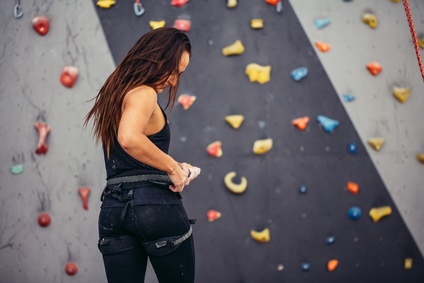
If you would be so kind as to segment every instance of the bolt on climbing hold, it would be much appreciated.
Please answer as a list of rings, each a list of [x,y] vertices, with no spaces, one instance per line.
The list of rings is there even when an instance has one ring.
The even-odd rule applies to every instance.
[[[311,267],[311,264],[308,262],[302,262],[300,266],[302,271],[309,271]]]
[[[50,22],[48,18],[47,17],[39,16],[32,19],[32,26],[33,28],[39,35],[44,36],[49,32]]]
[[[276,8],[276,12],[278,13],[282,13],[283,9],[282,1],[280,0],[277,2]]]
[[[225,116],[225,120],[232,128],[237,129],[240,127],[244,120],[244,116],[242,115],[227,115],[229,116]]]
[[[21,174],[24,170],[24,166],[21,164],[17,164],[19,165],[15,165],[10,168],[10,172],[15,175]]]
[[[50,131],[50,128],[46,123],[39,121],[34,124],[34,126],[39,134],[39,139],[35,152],[37,154],[46,154],[48,151],[48,147],[46,143],[46,138]]]
[[[77,79],[78,75],[78,70],[76,67],[72,66],[65,66],[62,71],[60,78],[60,82],[66,87],[71,88],[73,87]]]
[[[317,119],[320,123],[325,131],[327,132],[331,132],[340,124],[339,121],[332,119],[322,115],[318,115]]]
[[[14,8],[14,17],[17,19],[21,17],[22,17],[23,13],[22,6],[21,8],[20,0],[16,0]]]
[[[273,143],[272,137],[267,139],[257,140],[254,142],[253,149],[253,153],[258,155],[267,153],[268,152],[272,149]]]
[[[334,244],[335,240],[335,237],[333,236],[328,236],[325,241],[325,242],[327,245],[331,245]]]
[[[187,3],[190,1],[188,0],[171,0],[171,5],[177,7],[182,7]]]
[[[251,237],[256,241],[263,243],[269,242],[270,240],[270,229],[268,228],[263,229],[265,230],[259,231],[251,230],[250,233]]]
[[[307,187],[305,186],[307,185],[302,185],[298,188],[298,192],[301,194],[306,194],[308,191]]]
[[[325,53],[329,51],[330,51],[331,47],[331,45],[327,43],[317,41],[314,43],[318,50],[324,53]]]
[[[246,178],[244,176],[240,177],[240,183],[237,183],[239,184],[233,182],[233,178],[237,175],[236,172],[232,171],[228,173],[227,173],[224,178],[224,182],[228,190],[235,194],[241,194],[245,192],[247,188],[248,183]]]
[[[424,164],[424,153],[418,153],[416,156],[416,158],[420,163]]]
[[[408,88],[394,86],[392,92],[393,96],[401,103],[407,102],[406,101],[409,97],[412,89]]]
[[[107,9],[112,8],[110,7],[116,4],[116,1],[114,0],[98,0],[96,4],[98,6],[101,8]]]
[[[391,215],[392,211],[391,207],[389,206],[384,206],[380,207],[372,208],[369,213],[369,215],[375,223],[379,221],[382,218],[386,216]]]
[[[187,19],[176,19],[174,22],[174,28],[176,28],[182,31],[186,32],[190,31],[191,27],[191,21]]]
[[[308,73],[308,69],[305,67],[301,67],[296,69],[295,69],[291,72],[291,76],[293,80],[298,81],[299,81],[306,77]]]
[[[378,62],[372,61],[367,64],[366,67],[370,73],[374,76],[376,76],[381,73],[382,69],[382,67]]]
[[[347,185],[347,190],[353,194],[355,194],[355,195],[359,193],[359,185],[357,183],[353,182],[348,182]]]
[[[345,102],[351,102],[355,100],[355,96],[354,96],[350,94],[343,94],[342,96]]]
[[[383,138],[379,137],[375,137],[368,139],[368,143],[374,150],[379,151],[381,150],[385,142]]]
[[[181,94],[178,98],[178,103],[181,104],[184,109],[187,110],[190,108],[195,101],[196,100],[196,96],[193,96],[185,94]]]
[[[261,19],[255,18],[257,19],[252,19],[251,22],[251,28],[254,29],[262,29],[264,27],[264,23],[263,19]]]
[[[335,270],[337,268],[339,261],[336,259],[331,259],[333,260],[329,260],[327,266],[327,270],[331,272]]]
[[[310,118],[307,116],[303,116],[305,117],[302,117],[292,120],[291,123],[300,130],[304,131],[306,128],[309,122]]]
[[[134,12],[136,16],[140,16],[144,14],[145,10],[143,6],[142,5],[141,0],[135,0],[133,7],[134,8]]]
[[[351,207],[348,211],[348,214],[349,218],[353,220],[357,220],[360,219],[361,215],[361,209],[359,208],[360,207],[355,206]]]
[[[245,74],[248,75],[250,82],[257,82],[260,84],[264,84],[270,81],[270,77],[271,67],[270,65],[262,66],[258,64],[254,63],[251,63],[247,65],[245,70]]]
[[[404,269],[411,269],[413,265],[413,259],[411,258],[405,258],[404,263]]]
[[[237,5],[237,0],[227,0],[227,7],[230,8],[235,8]]]
[[[51,222],[51,218],[49,214],[45,212],[43,212],[39,214],[38,219],[38,223],[41,227],[45,227],[49,226]]]
[[[222,213],[218,211],[213,209],[211,209],[207,211],[207,215],[206,216],[208,221],[211,222],[212,222],[220,218],[221,218]]]
[[[424,49],[424,35],[420,35],[418,39],[418,44],[421,49]]]
[[[91,188],[87,187],[82,187],[78,189],[79,194],[82,200],[84,210],[88,210],[88,198],[90,194],[91,190]]]
[[[245,50],[243,43],[239,40],[236,40],[234,43],[222,49],[222,54],[225,56],[238,55],[242,54]]]
[[[356,154],[357,152],[357,147],[356,143],[349,143],[348,146],[348,153],[351,154]]]
[[[68,262],[65,266],[64,271],[65,269],[66,274],[70,276],[74,276],[78,271],[78,266],[73,262]]]
[[[362,17],[362,21],[366,24],[367,24],[373,29],[375,29],[377,26],[378,22],[377,18],[374,14],[370,13],[365,13]]]
[[[149,24],[150,26],[153,30],[159,28],[164,27],[166,24],[165,20],[160,20],[162,21],[150,21]]]
[[[215,141],[207,146],[206,150],[209,155],[215,157],[221,157],[223,154],[222,148],[222,144],[221,141]]]
[[[316,26],[317,29],[322,29],[327,26],[331,23],[331,20],[327,18],[318,18],[313,21],[315,26]]]

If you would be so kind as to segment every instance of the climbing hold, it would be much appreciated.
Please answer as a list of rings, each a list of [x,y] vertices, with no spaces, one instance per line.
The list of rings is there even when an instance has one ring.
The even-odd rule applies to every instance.
[[[38,223],[41,227],[45,227],[49,226],[51,222],[51,218],[49,214],[45,212],[43,212],[39,214],[38,219]]]
[[[164,27],[166,24],[165,20],[160,20],[162,21],[150,21],[149,24],[150,26],[153,30],[159,28]]]
[[[392,92],[393,95],[399,102],[404,103],[408,99],[411,92],[411,89],[409,88],[398,87],[394,86]]]
[[[190,31],[191,25],[191,21],[187,19],[176,19],[174,22],[174,28],[176,28],[182,31],[186,32]]]
[[[280,271],[284,270],[284,265],[282,264],[278,264],[277,266],[277,270]]]
[[[253,153],[256,154],[264,154],[271,150],[271,149],[273,145],[273,141],[271,138],[267,138],[269,139],[257,140],[255,141],[253,147]]]
[[[263,229],[265,230],[259,231],[251,230],[250,233],[251,237],[255,240],[262,243],[269,242],[270,240],[270,229],[268,228]]]
[[[237,0],[227,0],[227,7],[230,8],[235,8],[237,5]]]
[[[336,120],[334,120],[322,115],[318,115],[317,120],[319,121],[326,132],[332,132],[336,126],[337,127],[339,124],[340,123]]]
[[[301,263],[301,270],[304,271],[309,271],[311,267],[311,264],[308,262],[305,262]]]
[[[296,81],[299,81],[306,77],[308,73],[308,69],[305,67],[301,67],[292,71],[291,74],[292,79]]]
[[[221,141],[215,141],[207,146],[206,150],[209,155],[215,157],[221,157],[223,153],[222,150],[222,145]]]
[[[377,18],[374,14],[370,13],[365,13],[362,17],[362,21],[366,24],[368,24],[371,28],[375,29],[377,26],[377,22],[378,24]]]
[[[383,146],[385,142],[383,138],[379,137],[373,137],[375,138],[371,138],[367,141],[368,143],[374,150],[379,151],[380,151]]]
[[[35,152],[37,154],[46,154],[48,151],[48,147],[46,143],[46,138],[50,131],[50,128],[46,123],[39,121],[35,123],[34,126],[37,130],[39,134],[39,139]]]
[[[366,66],[366,67],[370,73],[374,76],[376,76],[381,73],[382,69],[381,65],[377,62],[373,61],[374,62],[369,62]]]
[[[10,168],[10,172],[15,175],[21,174],[24,170],[24,166],[21,164],[17,164],[19,165],[14,165],[14,166]]]
[[[98,6],[101,8],[107,9],[116,4],[116,1],[114,0],[98,0],[96,4]]]
[[[308,116],[303,116],[305,117],[302,117],[292,120],[291,124],[295,126],[300,130],[305,130],[307,126],[310,119]]]
[[[50,22],[48,18],[41,16],[37,16],[39,17],[35,17],[32,21],[32,24],[33,28],[39,35],[44,36],[49,32]]]
[[[238,129],[241,125],[244,120],[244,116],[242,115],[227,115],[229,116],[225,116],[225,120],[229,125],[235,129]]]
[[[394,3],[398,3],[402,0],[392,0],[390,1]]]
[[[258,121],[258,125],[260,129],[264,129],[266,125],[266,122],[264,121]]]
[[[280,0],[265,0],[265,2],[271,5],[276,6]]]
[[[314,25],[315,25],[317,29],[321,29],[325,27],[331,23],[331,20],[327,18],[318,18],[320,19],[315,19],[314,21]]]
[[[65,266],[65,270],[66,274],[68,274],[70,276],[74,276],[78,271],[78,267],[75,263],[71,262],[68,262]]]
[[[330,51],[331,47],[331,45],[323,42],[319,42],[317,41],[314,43],[318,50],[324,53]]]
[[[333,244],[335,241],[335,237],[333,236],[328,236],[325,241],[326,244],[329,245]]]
[[[386,216],[391,215],[392,211],[391,207],[389,206],[384,206],[380,207],[372,208],[369,213],[369,215],[375,223],[379,221],[382,218]]]
[[[345,102],[353,102],[351,101],[355,100],[355,96],[354,96],[350,94],[344,94],[342,95]]]
[[[418,153],[416,156],[416,158],[419,162],[424,164],[424,153]]]
[[[298,190],[300,194],[306,194],[308,190],[306,186],[307,185],[301,185]]]
[[[422,34],[419,39],[418,37],[418,44],[421,49],[424,49],[424,37]]]
[[[222,49],[222,54],[225,56],[237,55],[242,54],[245,50],[245,49],[241,41],[240,40],[236,40],[234,43]]]
[[[348,211],[348,215],[350,219],[351,218],[353,220],[358,220],[361,216],[361,209],[359,207],[355,206],[351,207]]]
[[[413,265],[413,259],[411,258],[405,258],[404,263],[404,269],[411,269]]]
[[[331,261],[330,259],[327,265],[327,267],[328,271],[332,272],[333,271],[337,268],[339,262],[337,261],[339,260],[333,259]]]
[[[186,95],[188,94],[183,94],[178,97],[178,103],[180,103],[186,111],[187,110],[188,110],[195,101],[196,100],[196,96]]]
[[[349,182],[348,181],[347,186],[348,191],[355,195],[359,193],[359,185],[357,183],[353,182]]]
[[[88,210],[88,198],[91,191],[91,188],[87,187],[80,187],[78,191],[83,203],[83,208],[86,210]]]
[[[190,1],[188,0],[171,0],[171,5],[177,7],[182,7],[188,2]]]
[[[245,74],[248,75],[250,82],[258,82],[259,84],[263,84],[269,82],[270,80],[271,65],[263,66],[259,65],[255,63],[252,63],[247,65],[245,70]]]
[[[134,8],[134,12],[136,16],[140,16],[144,14],[145,10],[143,6],[142,5],[141,0],[135,0],[133,7]]]
[[[252,19],[251,22],[251,28],[256,29],[261,29],[265,26],[264,25],[263,19]]]
[[[351,154],[356,154],[357,152],[357,147],[356,143],[349,143],[348,146],[348,153]]]
[[[78,75],[78,70],[76,67],[70,66],[65,66],[62,71],[60,79],[61,83],[66,87],[71,88],[73,87],[77,79]]]
[[[206,215],[209,222],[212,222],[220,218],[221,216],[221,212],[218,211],[213,209],[209,209],[211,210],[208,210],[207,215]]]
[[[279,13],[280,13],[284,10],[283,9],[282,1],[280,0],[277,2],[276,8],[276,12]]]
[[[238,184],[237,184],[233,182],[233,178],[236,176],[236,172],[232,171],[232,172],[227,173],[225,177],[224,178],[224,182],[226,186],[232,193],[239,194],[244,193],[247,188],[247,180],[243,175],[240,179],[240,183]]]

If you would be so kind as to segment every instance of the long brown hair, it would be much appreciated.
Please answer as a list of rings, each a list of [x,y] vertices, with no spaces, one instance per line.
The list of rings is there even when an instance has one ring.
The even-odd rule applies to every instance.
[[[140,38],[105,82],[98,94],[94,97],[95,101],[94,105],[85,117],[84,126],[86,127],[90,119],[93,119],[93,132],[97,144],[100,140],[109,152],[113,138],[117,132],[120,119],[123,99],[128,92],[136,87],[146,85],[155,89],[166,82],[171,74],[179,74],[179,64],[185,50],[191,55],[191,45],[188,36],[183,32],[175,28],[169,27],[163,27],[147,32]],[[169,88],[168,97],[166,108],[171,104],[171,110],[175,103],[179,83],[179,79],[175,87],[171,85]]]

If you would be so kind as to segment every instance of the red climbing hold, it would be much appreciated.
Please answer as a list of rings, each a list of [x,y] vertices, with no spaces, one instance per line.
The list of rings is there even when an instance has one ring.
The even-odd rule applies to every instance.
[[[51,218],[49,214],[45,212],[41,212],[43,213],[40,213],[38,219],[38,223],[41,227],[45,227],[49,226],[51,222]]]
[[[375,61],[368,63],[366,66],[368,70],[373,76],[377,76],[382,70],[382,69],[381,65],[377,62],[373,62]]]
[[[305,130],[307,126],[310,119],[308,116],[304,116],[306,117],[302,117],[292,120],[292,125],[296,126],[299,130]]]
[[[88,210],[88,198],[91,191],[91,188],[87,187],[80,187],[78,191],[83,203],[83,208],[86,210]]]
[[[65,87],[72,88],[74,85],[78,76],[78,70],[76,67],[70,66],[65,66],[63,69],[60,79],[61,82]]]
[[[174,21],[174,27],[182,31],[186,32],[190,31],[191,25],[191,21],[186,19],[178,19]]]
[[[218,211],[213,209],[210,209],[207,213],[207,218],[209,222],[212,222],[220,218],[221,216],[221,212]]]
[[[348,191],[355,195],[359,193],[359,187],[357,183],[353,182],[349,182],[348,181],[347,186]]]
[[[73,262],[68,262],[65,266],[65,272],[70,276],[74,276],[78,271],[78,266]]]
[[[277,5],[279,1],[282,1],[280,0],[265,0],[265,2],[271,5],[276,6]]]
[[[188,1],[189,3],[189,0],[171,0],[171,5],[172,5],[176,7],[180,7],[184,6]]]
[[[48,148],[46,142],[46,138],[50,131],[50,127],[45,123],[39,121],[34,124],[34,126],[37,130],[39,134],[39,139],[37,147],[35,151],[36,154],[45,154],[48,152]]]
[[[37,16],[39,17],[35,17],[32,21],[32,24],[33,28],[38,34],[42,36],[46,35],[49,31],[50,23],[48,18],[41,16]]]

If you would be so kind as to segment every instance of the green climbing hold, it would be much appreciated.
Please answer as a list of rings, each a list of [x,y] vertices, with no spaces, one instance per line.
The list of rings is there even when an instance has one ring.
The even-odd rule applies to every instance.
[[[17,164],[19,165],[16,165],[10,168],[10,172],[13,174],[17,175],[22,173],[24,170],[24,168],[22,164]]]

